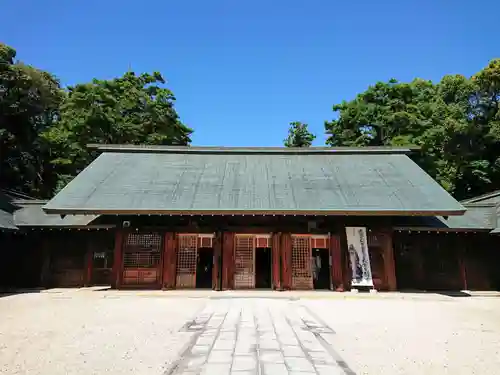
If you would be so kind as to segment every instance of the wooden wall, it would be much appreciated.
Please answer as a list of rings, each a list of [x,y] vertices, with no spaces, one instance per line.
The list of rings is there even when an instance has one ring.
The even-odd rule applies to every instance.
[[[416,231],[391,231],[385,220],[378,224],[373,220],[369,222],[368,242],[375,285],[378,290],[485,290],[500,289],[500,273],[497,269],[500,262],[500,237],[483,233],[444,233]],[[330,234],[328,246],[331,263],[331,289],[338,291],[350,291],[350,270],[345,231],[345,225],[362,225],[363,218],[348,221],[341,218],[319,218],[314,226],[310,226],[310,218],[248,217],[232,218],[184,218],[176,221],[170,226],[144,226],[139,230],[154,230],[162,234],[162,254],[159,289],[175,289],[177,252],[176,233],[215,233],[213,244],[214,256],[212,286],[214,290],[232,289],[234,284],[234,233],[270,233],[272,257],[272,288],[276,290],[290,290],[292,286],[292,243],[291,234]],[[0,231],[0,244],[3,254],[2,271],[0,275],[0,286],[10,285],[14,287],[59,286],[77,286],[103,284],[107,281],[114,287],[122,287],[123,242],[128,231],[136,230],[132,228],[105,231],[69,230],[30,230],[23,234],[11,234]],[[102,271],[100,277],[93,267],[93,253],[110,247],[110,243],[114,250],[114,267]]]
[[[437,290],[488,290],[500,288],[499,278],[497,268],[500,259],[499,248],[499,238],[487,233],[447,232],[411,232],[406,231],[395,233],[394,240],[395,264],[397,280],[400,289]]]
[[[41,248],[30,248],[31,253],[41,252],[43,260],[39,273],[41,286],[48,287],[79,287],[93,285],[110,285],[112,278],[112,268],[113,256],[114,236],[114,231],[74,230],[63,229],[61,230],[38,230],[37,234],[40,239]],[[111,259],[106,261],[100,258],[93,259],[96,252],[98,256],[104,255]]]
[[[36,233],[24,234],[26,233],[0,231],[0,290],[8,290],[20,288],[35,288],[41,285],[42,254],[40,247],[40,236]]]

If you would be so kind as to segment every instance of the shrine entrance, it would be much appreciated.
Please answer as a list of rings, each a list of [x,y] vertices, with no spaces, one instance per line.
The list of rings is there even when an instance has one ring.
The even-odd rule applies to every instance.
[[[256,277],[255,275],[256,282],[255,288],[264,288],[268,289],[272,288],[272,269],[271,248],[256,248]]]
[[[329,253],[328,249],[324,248],[314,248],[312,251],[313,257],[312,261],[313,273],[313,285],[314,289],[330,289],[330,280]]]
[[[306,235],[292,235],[292,262],[291,266],[292,272],[292,289],[297,290],[309,290],[313,289],[313,279],[311,263],[312,256],[311,255],[311,245],[310,236]]]
[[[196,288],[212,288],[212,275],[214,260],[214,252],[212,248],[200,248],[198,251],[198,255],[196,273]]]
[[[214,234],[178,234],[177,241],[178,246],[177,251],[176,276],[176,288],[182,289],[193,288],[212,288],[212,278],[214,258],[213,243]]]
[[[235,234],[234,261],[234,289],[250,289],[261,288],[272,289],[272,263],[271,234]]]
[[[331,289],[331,282],[330,271],[331,267],[330,256],[328,248],[328,235],[318,235],[296,234],[292,236],[291,268],[292,274],[292,289],[297,290]]]

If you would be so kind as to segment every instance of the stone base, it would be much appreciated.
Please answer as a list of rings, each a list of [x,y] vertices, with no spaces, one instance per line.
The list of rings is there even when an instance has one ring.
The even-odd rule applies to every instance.
[[[354,288],[351,288],[351,293],[365,292],[376,293],[377,293],[377,290],[372,286],[358,286]]]

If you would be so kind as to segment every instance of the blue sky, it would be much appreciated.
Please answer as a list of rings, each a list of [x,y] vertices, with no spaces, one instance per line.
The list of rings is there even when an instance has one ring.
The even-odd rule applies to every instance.
[[[110,78],[122,75],[130,66],[135,72],[158,71],[163,73],[177,98],[177,109],[183,121],[194,128],[193,145],[257,146],[279,146],[286,137],[289,121],[309,122],[310,129],[318,135],[317,146],[324,143],[324,121],[333,117],[332,104],[351,99],[376,81],[394,78],[405,81],[418,77],[438,81],[442,75],[458,73],[472,75],[486,65],[491,58],[500,57],[500,44],[497,30],[500,0],[373,0],[355,1],[313,0],[309,1],[287,0],[144,0],[140,1],[110,0],[63,1],[59,0],[3,0],[1,9],[0,40],[17,49],[19,59],[56,74],[66,86],[95,78]]]

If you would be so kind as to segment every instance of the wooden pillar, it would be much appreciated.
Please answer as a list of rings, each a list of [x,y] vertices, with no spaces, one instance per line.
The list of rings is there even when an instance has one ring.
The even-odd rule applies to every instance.
[[[384,240],[383,241],[384,246],[383,253],[384,265],[384,269],[387,281],[387,286],[389,291],[397,291],[397,284],[395,267],[395,263],[393,245],[392,237],[393,233],[392,232],[388,232],[383,235]]]
[[[408,241],[411,246],[411,259],[414,266],[414,271],[416,284],[415,286],[420,289],[425,289],[426,287],[425,274],[423,260],[423,250],[425,246],[424,238],[420,235],[414,234],[407,234]]]
[[[342,277],[344,290],[350,290],[352,285],[351,286],[352,280],[352,270],[349,257],[348,250],[342,251],[342,249],[348,249],[347,240],[347,236],[346,232],[345,227],[343,227],[339,237],[340,243],[341,253],[342,273]]]
[[[88,240],[86,253],[85,260],[85,265],[86,267],[84,277],[84,286],[91,286],[92,284],[93,262],[93,256],[94,244],[92,240],[92,236],[89,236],[89,240]]]
[[[272,236],[271,250],[272,252],[271,256],[272,258],[272,271],[273,285],[273,289],[277,290],[281,290],[281,282],[280,261],[281,257],[280,256],[280,241],[281,233],[274,233]]]
[[[51,287],[50,286],[51,282],[50,277],[51,277],[50,272],[50,249],[49,244],[50,242],[45,239],[42,241],[43,255],[42,266],[40,278],[40,284],[45,288]]]
[[[292,287],[292,239],[290,233],[283,233],[281,236],[281,244],[280,248],[281,256],[281,260],[282,290],[290,290]]]
[[[221,268],[222,242],[222,232],[217,232],[214,239],[213,244],[213,253],[212,286],[212,290],[221,290],[221,278],[220,276],[221,272]]]
[[[330,245],[331,269],[331,277],[333,288],[333,290],[340,291],[344,291],[343,268],[342,254],[341,243],[341,239],[339,235],[332,235],[330,238]]]
[[[467,253],[466,255],[467,247],[467,239],[461,237],[460,234],[456,234],[457,238],[454,248],[458,250],[458,254],[459,260],[460,270],[462,285],[463,290],[468,290],[467,273]]]
[[[112,272],[112,287],[119,289],[121,286],[121,282],[123,271],[123,265],[122,256],[124,239],[126,234],[124,233],[123,229],[118,228],[115,233],[114,262]]]
[[[177,258],[176,243],[176,238],[175,233],[171,232],[166,232],[164,238],[163,261],[162,289],[175,289],[176,271],[176,262]]]
[[[222,290],[232,289],[234,285],[233,279],[234,271],[234,233],[230,232],[223,232],[222,257]]]

